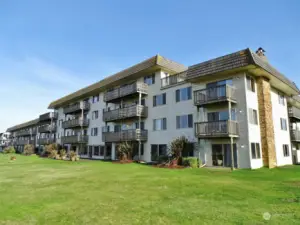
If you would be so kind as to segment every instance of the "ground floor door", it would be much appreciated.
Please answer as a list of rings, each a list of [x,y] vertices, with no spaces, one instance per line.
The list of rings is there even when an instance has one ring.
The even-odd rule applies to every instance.
[[[212,147],[212,162],[213,166],[231,167],[231,161],[232,163],[231,156],[231,148],[230,144],[213,144]],[[233,145],[234,166],[237,167],[237,151],[236,144]]]

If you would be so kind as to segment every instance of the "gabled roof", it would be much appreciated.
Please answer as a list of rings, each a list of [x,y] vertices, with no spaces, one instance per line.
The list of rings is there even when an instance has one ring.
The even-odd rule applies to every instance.
[[[231,70],[240,68],[244,68],[248,66],[253,66],[258,67],[264,70],[280,80],[285,83],[289,86],[295,91],[299,92],[299,90],[295,83],[291,81],[285,76],[278,71],[273,67],[265,60],[264,60],[255,53],[254,53],[248,48],[243,50],[230,54],[210,60],[205,62],[194,65],[189,67],[187,74],[187,79],[192,79],[198,77],[215,74],[227,71],[227,70]]]
[[[11,132],[21,129],[32,126],[36,125],[39,121],[39,117],[38,119],[35,119],[21,124],[13,126],[13,127],[8,128],[6,132]]]
[[[172,73],[176,73],[181,72],[188,69],[183,65],[158,55],[155,56],[150,58],[144,61],[126,69],[119,72],[104,79],[87,87],[81,89],[77,91],[50,103],[49,109],[57,108],[65,104],[67,104],[79,98],[84,98],[90,95],[94,92],[103,90],[114,84],[116,82],[122,79],[130,79],[134,75],[140,72],[151,68],[156,66],[160,68],[164,68]]]

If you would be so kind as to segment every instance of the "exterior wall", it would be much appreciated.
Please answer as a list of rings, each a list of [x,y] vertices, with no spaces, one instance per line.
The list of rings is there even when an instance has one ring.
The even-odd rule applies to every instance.
[[[276,155],[277,166],[287,165],[292,164],[291,140],[290,139],[289,120],[288,113],[286,97],[284,100],[285,104],[283,105],[279,104],[279,100],[278,91],[272,87],[271,92],[271,96],[273,116],[274,136],[275,143]],[[285,144],[289,146],[289,156],[284,158],[283,153],[283,145]],[[287,123],[287,130],[281,130],[281,123],[280,118],[286,119]]]

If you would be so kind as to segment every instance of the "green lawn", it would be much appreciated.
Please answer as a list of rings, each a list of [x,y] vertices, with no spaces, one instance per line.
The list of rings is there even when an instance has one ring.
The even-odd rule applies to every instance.
[[[68,162],[37,158],[33,156],[28,157],[17,155],[16,162],[9,162],[10,155],[0,155],[0,224],[101,224],[204,224],[300,224],[300,166],[283,168],[270,170],[264,169],[254,171],[246,170],[235,171],[210,169],[193,169],[177,170],[161,169],[135,164],[120,165],[107,162],[93,161]],[[270,220],[263,220],[263,212],[269,212],[272,216]]]

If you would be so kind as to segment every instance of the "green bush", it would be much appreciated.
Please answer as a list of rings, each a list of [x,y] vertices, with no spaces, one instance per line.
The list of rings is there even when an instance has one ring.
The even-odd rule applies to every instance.
[[[65,149],[61,149],[59,152],[59,154],[61,158],[61,159],[65,159],[67,154]]]
[[[75,151],[70,151],[69,155],[69,159],[72,161],[78,161],[80,157],[79,158],[79,154],[78,156]]]
[[[12,146],[8,146],[10,147],[6,147],[3,151],[4,154],[12,154],[16,153],[16,151],[14,147]]]
[[[157,160],[159,164],[165,163],[169,161],[169,157],[165,155],[161,155],[163,156],[158,156],[158,160]]]
[[[196,157],[185,157],[187,158],[183,158],[182,161],[184,166],[194,168],[198,168],[198,158]]]
[[[34,154],[34,146],[29,144],[28,144],[26,145],[25,145],[23,153],[23,155],[29,156],[33,154]]]

